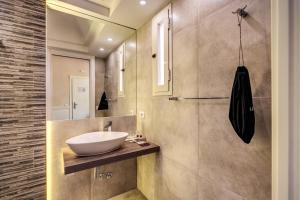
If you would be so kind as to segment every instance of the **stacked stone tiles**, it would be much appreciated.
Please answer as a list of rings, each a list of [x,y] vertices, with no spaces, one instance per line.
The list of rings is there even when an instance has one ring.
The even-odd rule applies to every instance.
[[[45,95],[46,91],[45,80],[45,0],[0,0],[0,108],[0,199],[6,200],[15,199],[45,199],[46,165],[46,133],[45,128],[46,104]]]

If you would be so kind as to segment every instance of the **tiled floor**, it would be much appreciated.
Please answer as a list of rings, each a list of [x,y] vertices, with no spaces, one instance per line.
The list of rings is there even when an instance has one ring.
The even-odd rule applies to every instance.
[[[119,195],[111,198],[108,200],[147,200],[144,196],[139,190],[135,189]]]

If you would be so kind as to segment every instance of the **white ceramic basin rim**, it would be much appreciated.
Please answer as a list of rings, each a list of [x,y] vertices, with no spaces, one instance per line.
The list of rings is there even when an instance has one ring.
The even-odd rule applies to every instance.
[[[72,150],[75,153],[80,156],[85,156],[96,155],[106,153],[114,150],[119,148],[125,140],[128,135],[128,133],[124,132],[108,132],[98,131],[100,132],[95,132],[87,133],[77,136],[71,138],[67,140],[66,139],[66,143]]]

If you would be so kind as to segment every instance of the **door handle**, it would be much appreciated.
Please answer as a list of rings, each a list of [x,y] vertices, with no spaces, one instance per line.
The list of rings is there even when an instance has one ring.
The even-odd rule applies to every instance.
[[[73,102],[73,109],[77,109],[76,108],[78,104],[75,102]]]

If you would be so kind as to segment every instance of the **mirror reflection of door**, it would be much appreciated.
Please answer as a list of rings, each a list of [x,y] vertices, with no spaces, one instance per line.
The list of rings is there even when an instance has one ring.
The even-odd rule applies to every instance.
[[[71,109],[71,113],[72,119],[80,119],[89,118],[90,115],[89,110],[89,78],[87,77],[75,77],[71,76],[70,79],[71,90],[70,99],[70,103],[72,104]]]
[[[90,64],[89,60],[82,59],[57,55],[53,55],[51,60],[52,80],[51,96],[52,98],[51,106],[52,104],[51,120],[63,120],[80,119],[89,118],[90,114],[89,107],[89,98],[90,93],[89,88],[89,72]]]

